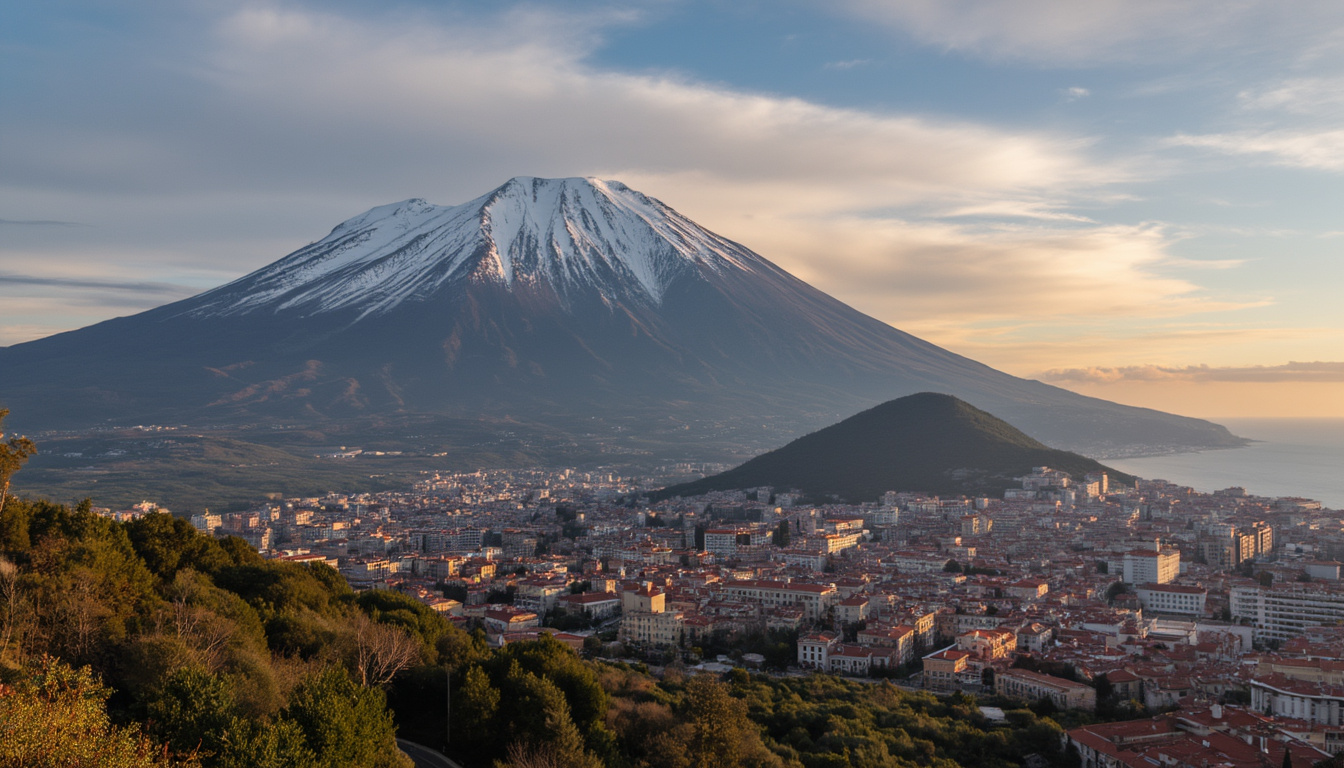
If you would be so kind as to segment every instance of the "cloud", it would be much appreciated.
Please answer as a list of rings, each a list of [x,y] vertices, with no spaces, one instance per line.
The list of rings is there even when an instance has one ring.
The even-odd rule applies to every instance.
[[[1052,222],[982,224],[841,215],[752,216],[732,224],[731,232],[750,232],[749,243],[800,278],[874,316],[903,328],[931,328],[947,321],[966,328],[992,321],[1018,325],[1056,321],[1066,317],[1090,322],[1109,321],[1117,317],[1147,318],[1226,310],[1261,303],[1263,299],[1232,301],[1210,298],[1196,283],[1163,274],[1172,237],[1161,227],[1087,224],[1059,227]]]
[[[823,65],[823,69],[828,70],[848,70],[868,66],[874,63],[872,59],[853,59],[855,60],[837,61],[828,62]]]
[[[192,292],[189,287],[164,283],[112,280],[83,279],[14,274],[0,272],[0,286],[10,285],[52,287],[57,288],[92,289],[102,291],[114,291],[144,294],[167,295],[178,297],[188,295]]]
[[[1337,111],[1344,103],[1344,77],[1298,77],[1279,81],[1270,86],[1244,90],[1237,95],[1243,108],[1259,110],[1279,110],[1298,115],[1308,115]]]
[[[1292,362],[1275,366],[1212,367],[1205,365],[1175,367],[1152,365],[1055,369],[1041,374],[1037,377],[1047,382],[1085,384],[1131,382],[1208,382],[1267,383],[1295,382],[1318,383],[1344,383],[1344,362]]]
[[[1091,93],[1089,89],[1075,86],[1064,89],[1061,89],[1061,95],[1066,102],[1072,102],[1090,96]]]
[[[553,175],[606,171],[705,172],[750,183],[786,179],[892,205],[966,189],[991,194],[1111,182],[1122,172],[1085,158],[1086,140],[1040,132],[1001,130],[965,121],[832,108],[800,99],[753,93],[685,80],[674,75],[632,74],[593,69],[584,62],[588,49],[538,23],[520,22],[526,33],[373,25],[322,14],[253,9],[235,14],[221,25],[208,79],[246,114],[263,109],[270,117],[265,144],[304,155],[357,149],[349,168],[367,178],[374,158],[403,160],[392,164],[403,184],[409,156],[420,156],[428,174],[490,168],[492,184],[501,183],[498,168],[513,165],[522,173]],[[377,149],[357,151],[372,135],[380,138]]]
[[[372,20],[294,5],[253,3],[205,18],[204,31],[146,39],[133,55],[179,62],[177,69],[131,66],[72,71],[45,91],[65,94],[56,108],[84,117],[52,127],[42,108],[7,110],[0,118],[7,140],[0,143],[0,206],[33,215],[57,210],[97,225],[80,240],[29,244],[31,254],[60,254],[101,282],[105,263],[136,264],[151,284],[187,283],[186,270],[223,282],[323,235],[332,225],[371,206],[418,195],[442,204],[464,202],[516,175],[614,177],[658,198],[873,316],[900,326],[938,329],[950,339],[978,323],[1044,324],[1059,318],[1153,317],[1223,310],[1248,303],[1210,298],[1198,285],[1170,274],[1172,235],[1158,224],[1103,225],[1073,211],[1073,204],[1115,199],[1116,186],[1150,177],[1151,157],[1119,162],[1099,158],[1092,137],[890,110],[849,109],[693,80],[674,73],[613,71],[591,63],[609,19],[528,9],[468,20],[388,14]],[[118,292],[147,309],[163,297]],[[103,300],[99,286],[89,285],[80,301]]]
[[[1179,134],[1165,141],[1169,146],[1205,149],[1225,154],[1263,157],[1273,164],[1291,167],[1339,172],[1344,170],[1344,129],[1308,130],[1277,129],[1271,130],[1198,135]]]
[[[1212,48],[1257,47],[1286,40],[1304,40],[1299,44],[1306,49],[1337,26],[1341,16],[1339,4],[1324,1],[1304,3],[1289,14],[1267,0],[1188,0],[1179,3],[1166,0],[1095,0],[1083,4],[1050,0],[1020,0],[1010,3],[993,0],[848,0],[840,7],[859,18],[885,25],[920,42],[988,59],[1013,59],[1050,65],[1075,66],[1101,62],[1136,61],[1189,56]]]
[[[0,226],[39,227],[75,227],[88,226],[79,223],[54,220],[14,220],[0,219]]]

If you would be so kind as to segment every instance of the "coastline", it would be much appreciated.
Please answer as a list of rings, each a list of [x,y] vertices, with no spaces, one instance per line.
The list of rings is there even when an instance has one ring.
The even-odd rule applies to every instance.
[[[1249,494],[1271,497],[1303,497],[1319,501],[1329,509],[1344,509],[1344,440],[1344,419],[1228,419],[1223,422],[1236,434],[1247,436],[1247,444],[1237,448],[1217,448],[1101,460],[1118,470],[1148,479],[1163,479],[1210,493],[1229,487],[1244,487]]]

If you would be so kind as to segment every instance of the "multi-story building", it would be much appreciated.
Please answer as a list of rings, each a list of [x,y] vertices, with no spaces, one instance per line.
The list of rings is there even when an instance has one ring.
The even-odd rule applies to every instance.
[[[869,616],[870,602],[867,596],[856,594],[835,604],[835,620],[840,624],[845,625],[854,624],[864,621]]]
[[[1124,553],[1122,561],[1123,579],[1128,585],[1169,584],[1178,575],[1180,566],[1180,551],[1173,548],[1154,550],[1134,550]]]
[[[961,677],[967,669],[970,656],[968,652],[950,647],[923,657],[923,686],[927,689],[940,692],[952,691],[958,689]]]
[[[563,608],[569,613],[573,614],[582,613],[593,619],[598,620],[608,618],[614,615],[620,607],[621,601],[615,594],[604,592],[589,592],[580,594],[563,595],[556,600],[557,607]]]
[[[1281,674],[1272,674],[1251,679],[1251,709],[1281,717],[1303,720],[1336,729],[1344,729],[1344,686],[1293,679]],[[1333,740],[1344,746],[1344,730],[1338,730]]]
[[[1014,632],[1004,629],[975,629],[957,636],[957,648],[968,652],[978,659],[988,661],[1005,658],[1017,649],[1017,638]]]
[[[558,598],[567,592],[567,584],[563,578],[530,577],[519,581],[516,586],[516,595],[513,603],[523,609],[534,611],[543,615],[556,608]]]
[[[679,611],[662,611],[657,613],[639,612],[629,613],[622,616],[618,638],[626,642],[631,641],[648,645],[661,646],[677,646],[682,640],[684,614]]]
[[[1025,600],[1035,600],[1043,597],[1049,592],[1049,583],[1041,579],[1028,578],[1019,580],[1008,585],[1004,591],[1010,596]]]
[[[1199,617],[1204,615],[1207,596],[1207,590],[1201,587],[1166,584],[1146,584],[1136,589],[1136,593],[1144,609],[1158,613],[1175,614]]]
[[[1068,742],[1077,752],[1082,768],[1126,768],[1130,766],[1161,766],[1165,768],[1204,768],[1212,766],[1244,767],[1288,765],[1309,766],[1329,758],[1329,753],[1300,740],[1298,730],[1275,723],[1254,711],[1215,704],[1208,708],[1194,709],[1187,708],[1148,719],[1094,724],[1067,731]]]
[[[829,654],[839,645],[840,637],[836,632],[827,631],[801,636],[797,642],[797,662],[803,668],[826,670],[830,669]]]
[[[974,536],[988,533],[992,528],[992,520],[986,515],[980,514],[962,515],[960,527],[960,532],[962,536]]]
[[[995,673],[995,694],[1030,702],[1048,697],[1059,709],[1078,709],[1091,711],[1096,709],[1096,692],[1092,687],[1065,679],[1021,669],[1009,669]]]
[[[207,534],[212,534],[214,531],[222,526],[222,516],[217,514],[213,514],[208,512],[192,515],[190,522],[197,530]]]
[[[705,551],[722,556],[731,556],[737,554],[739,546],[761,545],[768,543],[771,532],[747,528],[712,528],[706,530],[704,536],[704,547]]]
[[[857,633],[857,642],[861,645],[875,647],[891,648],[896,652],[896,664],[903,664],[912,660],[915,652],[916,636],[914,628],[907,625],[897,625],[890,627],[869,627]]]
[[[682,641],[684,616],[681,611],[666,611],[666,594],[660,589],[646,586],[637,590],[630,590],[622,593],[622,608],[623,614],[618,635],[621,640],[657,646],[677,645]]]
[[[858,546],[861,533],[849,533],[826,534],[814,537],[810,537],[806,540],[806,544],[809,549],[826,554],[834,554]]]
[[[533,612],[506,605],[487,607],[483,612],[482,621],[488,633],[495,634],[520,631],[539,626],[539,616]]]
[[[1298,635],[1308,627],[1329,625],[1344,621],[1344,585],[1337,582],[1292,582],[1268,587],[1260,585],[1237,585],[1230,590],[1230,611],[1234,619],[1249,619],[1254,625],[1256,638],[1284,640]]]
[[[865,512],[864,524],[870,527],[877,527],[894,526],[898,524],[899,518],[899,511],[894,508],[884,508],[880,509],[872,510]]]
[[[724,595],[732,599],[758,603],[766,610],[777,607],[796,607],[803,609],[805,619],[812,621],[820,620],[835,602],[838,593],[834,585],[823,585],[794,582],[762,581],[730,581],[723,586]]]

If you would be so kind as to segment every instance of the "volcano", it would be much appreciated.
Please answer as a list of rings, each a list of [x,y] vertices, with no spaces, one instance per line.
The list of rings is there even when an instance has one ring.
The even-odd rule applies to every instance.
[[[326,237],[238,280],[174,304],[0,350],[0,404],[13,410],[11,426],[24,429],[79,429],[111,424],[302,425],[413,416],[497,416],[573,426],[587,419],[622,420],[630,429],[676,421],[693,433],[730,421],[760,423],[760,447],[772,447],[872,405],[917,392],[949,393],[998,416],[1045,444],[1095,455],[1241,445],[1225,428],[1205,421],[1111,403],[1003,373],[882,324],[799,280],[743,246],[708,231],[659,201],[613,181],[519,177],[466,204],[444,207],[414,199],[372,209],[335,227]]]

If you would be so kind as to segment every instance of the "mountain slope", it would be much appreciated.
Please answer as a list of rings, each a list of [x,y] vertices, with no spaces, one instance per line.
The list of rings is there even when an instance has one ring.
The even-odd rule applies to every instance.
[[[887,491],[922,491],[939,494],[1000,495],[1005,488],[1018,486],[1013,479],[1030,473],[1033,467],[1048,466],[1077,476],[1091,472],[1104,472],[1124,483],[1134,479],[1077,454],[1049,448],[1001,420],[954,397],[932,393],[921,393],[890,401],[755,458],[727,472],[659,491],[655,497],[691,496],[713,491],[768,486],[799,489],[813,498],[837,497],[854,503],[879,499]]]
[[[518,418],[574,431],[660,434],[677,429],[705,438],[726,436],[753,453],[882,401],[919,391],[947,391],[995,413],[1049,444],[1105,452],[1240,445],[1240,440],[1210,422],[1115,404],[1004,374],[880,323],[798,280],[746,248],[707,231],[660,202],[612,181],[518,178],[466,204],[441,208],[416,199],[373,209],[336,227],[328,236],[234,282],[175,304],[0,350],[0,405],[11,408],[16,429],[85,428],[99,424],[306,425],[355,421],[390,430],[421,416]],[[705,459],[692,444],[672,457]]]

